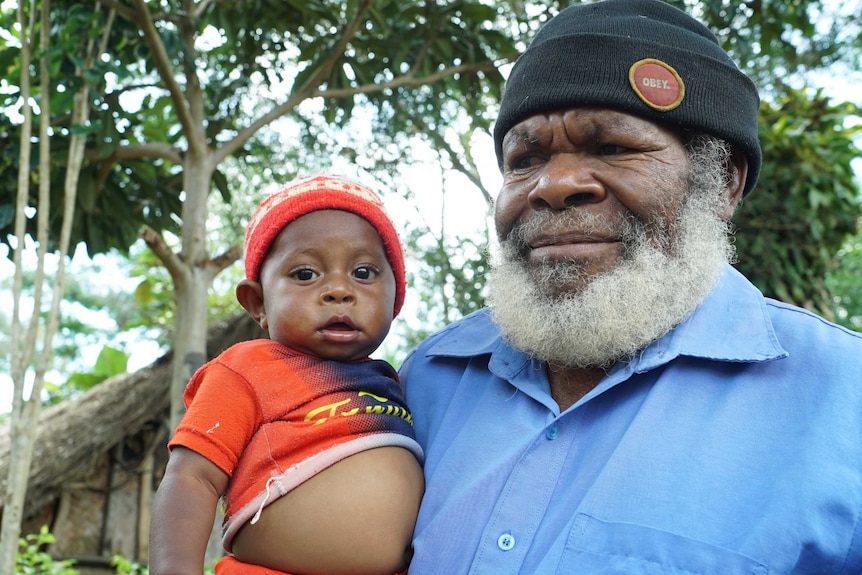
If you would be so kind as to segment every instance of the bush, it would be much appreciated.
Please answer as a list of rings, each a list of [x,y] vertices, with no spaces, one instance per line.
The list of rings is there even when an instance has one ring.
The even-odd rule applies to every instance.
[[[111,560],[111,566],[115,568],[117,575],[148,575],[148,568],[123,557],[118,555],[114,555]]]
[[[19,540],[19,551],[16,563],[16,575],[79,575],[78,571],[73,568],[74,561],[70,560],[56,561],[46,552],[42,550],[45,546],[55,542],[54,536],[49,533],[47,526],[42,526],[38,534],[31,534]]]

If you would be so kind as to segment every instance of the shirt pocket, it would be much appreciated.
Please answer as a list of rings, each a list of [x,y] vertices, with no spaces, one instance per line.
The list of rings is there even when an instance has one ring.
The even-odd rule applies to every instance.
[[[578,514],[574,519],[556,575],[571,575],[577,573],[588,573],[592,575],[766,575],[770,572],[766,566],[751,558],[728,549],[690,539],[664,531],[629,523],[606,522],[585,514]]]

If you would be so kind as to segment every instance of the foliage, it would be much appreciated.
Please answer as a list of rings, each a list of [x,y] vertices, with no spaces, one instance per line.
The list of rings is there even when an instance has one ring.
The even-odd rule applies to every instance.
[[[116,555],[111,558],[111,565],[115,570],[116,575],[148,575],[149,572],[147,567],[119,555]]]
[[[99,60],[88,74],[94,101],[88,126],[71,125],[71,98],[81,79],[75,75],[74,69],[84,58],[81,31],[98,34],[102,31],[104,14],[81,2],[54,2],[52,22],[58,23],[52,31],[53,48],[48,53],[57,87],[50,100],[52,120],[51,147],[51,204],[61,206],[70,135],[74,133],[86,133],[88,153],[79,180],[71,245],[83,242],[90,255],[106,252],[112,248],[125,251],[137,237],[141,226],[148,225],[154,228],[176,230],[177,222],[171,217],[179,211],[181,187],[177,169],[170,164],[129,157],[121,163],[116,161],[119,146],[139,144],[139,133],[130,128],[139,124],[134,111],[129,111],[120,98],[120,93],[105,91],[107,77],[117,82],[132,75],[134,68],[123,66],[121,62]],[[20,128],[9,113],[0,115],[0,170],[17,170]],[[2,178],[0,182],[0,241],[8,243],[14,209],[12,202],[16,183],[14,178]],[[13,88],[20,73],[19,45],[11,43],[0,43],[0,61],[5,78]],[[118,25],[111,28],[116,40],[127,46],[140,45],[135,29]],[[62,216],[62,208],[51,211],[49,251],[55,250]],[[17,110],[19,93],[7,89],[1,96],[0,107],[8,111]],[[3,28],[13,32],[14,11],[0,12]],[[34,177],[31,183],[31,205],[36,205],[38,178]],[[27,234],[35,236],[35,218],[27,222]],[[33,145],[32,166],[39,165],[38,147]],[[122,190],[122,193],[106,193],[107,190]],[[35,99],[41,99],[34,85]]]
[[[409,327],[404,335],[404,344],[409,350],[437,329],[463,316],[478,310],[484,306],[484,277],[488,270],[487,243],[464,237],[446,237],[438,239],[434,245],[423,245],[432,235],[418,229],[411,232],[406,241],[409,250],[420,255],[423,264],[417,271],[409,273],[408,283],[419,288],[419,307],[416,313],[416,323],[420,327]]]
[[[862,275],[862,225],[860,225],[860,233],[850,238],[837,254],[838,268],[826,275],[826,286],[833,295],[833,312],[838,322],[845,326],[858,331],[862,331],[862,283],[860,279]]]
[[[311,1],[276,3],[217,3],[198,15],[185,14],[169,4],[149,6],[172,67],[183,90],[201,89],[206,142],[212,149],[250,129],[256,116],[308,88],[315,74],[329,71],[323,80],[320,105],[296,106],[306,95],[284,110],[299,124],[299,134],[278,173],[291,176],[340,148],[315,137],[326,126],[343,126],[359,107],[371,105],[382,116],[376,128],[396,134],[406,129],[404,122],[389,123],[394,107],[404,105],[430,128],[445,124],[462,109],[487,127],[491,116],[488,110],[502,86],[502,77],[490,61],[516,52],[510,39],[489,23],[509,9],[465,1],[440,6],[435,3],[374,1],[358,31],[336,63],[328,60],[340,41],[344,25],[365,8],[366,3]],[[108,24],[108,10],[94,10],[80,1],[54,1],[52,21],[59,22],[53,65],[61,72],[68,72],[79,59],[80,30],[88,30],[90,38],[106,32],[110,49],[92,75],[92,114],[89,126],[69,126],[63,111],[69,107],[68,98],[54,97],[51,113],[57,118],[57,151],[61,153],[65,134],[82,129],[88,133],[88,155],[81,181],[73,243],[84,241],[91,255],[113,248],[126,252],[143,225],[176,233],[181,216],[181,155],[164,151],[185,148],[188,125],[180,125],[174,95],[168,92],[150,44],[144,42],[135,24],[137,16],[126,7]],[[6,118],[0,128],[0,149],[14,159],[16,127]],[[214,174],[211,187],[230,203],[235,191],[221,167]],[[11,79],[17,71],[17,46],[0,46],[0,63],[10,63],[4,74]],[[271,154],[253,137],[232,154],[241,159],[255,153]],[[7,241],[6,211],[7,184],[0,184],[0,241]],[[445,68],[464,66],[463,74],[440,74]],[[14,106],[16,94],[12,91],[0,107]],[[470,67],[483,60],[488,63],[478,72]],[[55,162],[57,177],[62,176],[64,166]],[[12,29],[9,12],[2,23]],[[105,1],[98,3],[120,9],[120,5]],[[14,168],[11,158],[0,170]],[[393,81],[391,90],[378,86]],[[193,46],[186,43],[191,36],[197,38]],[[61,83],[72,81],[58,73]]]
[[[765,161],[757,188],[743,204],[735,217],[740,269],[768,295],[806,307],[858,330],[859,273],[853,275],[854,233],[858,233],[860,213],[860,190],[850,163],[861,154],[853,139],[860,134],[860,129],[849,127],[861,114],[857,105],[831,103],[822,91],[811,94],[803,88],[812,72],[827,69],[859,70],[862,53],[862,1],[834,3],[817,0],[678,0],[671,2],[688,9],[701,18],[757,84],[765,101],[760,110],[760,136]]]
[[[762,90],[781,92],[784,86],[812,71],[829,67],[839,62],[851,62],[858,57],[858,50],[862,43],[862,4],[858,0],[836,3],[819,0],[671,0],[670,3],[687,10],[701,19]],[[836,11],[843,7],[842,14]]]
[[[56,542],[56,538],[49,532],[48,526],[41,526],[39,534],[31,534],[19,540],[20,550],[17,559],[15,575],[79,575],[79,571],[74,568],[75,560],[65,560],[59,561],[52,558],[43,548]],[[148,575],[149,571],[146,566],[116,554],[111,559],[110,565],[115,571],[116,575]],[[204,568],[204,575],[213,575],[213,566]]]
[[[78,571],[73,568],[74,560],[55,561],[43,548],[55,542],[55,538],[48,530],[47,526],[42,526],[38,534],[31,534],[19,540],[19,551],[16,564],[16,575],[78,575]]]
[[[46,387],[55,402],[68,397],[87,390],[113,376],[126,373],[128,361],[128,355],[122,351],[106,345],[102,347],[93,370],[89,372],[79,372],[71,374],[65,385],[54,388]]]
[[[54,403],[84,390],[89,386],[64,391],[62,383],[69,373],[91,369],[92,364],[82,365],[82,349],[99,349],[107,345],[115,348],[125,356],[129,353],[128,343],[140,332],[147,330],[147,337],[155,337],[156,330],[149,327],[146,316],[148,308],[139,308],[125,284],[117,276],[128,277],[125,260],[114,255],[94,259],[76,258],[71,265],[65,283],[64,297],[59,316],[58,334],[53,350],[51,371],[45,385],[51,397],[49,402]],[[11,308],[0,309],[0,347],[10,345],[10,328],[2,328],[11,322]],[[34,270],[25,270],[23,274],[23,289],[27,302],[32,302],[34,287]],[[12,291],[12,277],[4,277],[0,282],[0,290],[7,293]],[[0,373],[9,373],[8,356],[4,354],[0,358]],[[47,285],[47,293],[53,297],[53,286]],[[40,313],[43,318],[48,314],[44,308]],[[108,265],[116,261],[117,267]]]
[[[810,95],[805,91],[788,91],[774,104],[764,103],[761,108],[760,138],[764,153],[764,162],[758,185],[742,205],[735,218],[740,269],[767,295],[804,306],[828,317],[832,316],[832,299],[824,277],[836,267],[835,256],[849,236],[855,233],[862,213],[858,183],[854,179],[852,161],[861,154],[853,139],[862,129],[844,125],[848,117],[862,115],[862,110],[849,103],[834,105],[820,92]]]

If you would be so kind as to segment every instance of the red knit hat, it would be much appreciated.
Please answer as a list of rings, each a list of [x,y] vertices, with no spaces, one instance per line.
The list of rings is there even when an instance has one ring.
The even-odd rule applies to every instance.
[[[404,256],[399,238],[392,222],[386,214],[382,201],[374,191],[356,182],[344,178],[328,175],[318,175],[295,180],[282,190],[268,197],[262,201],[249,224],[245,239],[245,270],[246,278],[253,281],[259,281],[259,271],[272,243],[284,227],[301,216],[315,211],[330,209],[346,211],[364,218],[375,228],[382,240],[389,263],[395,276],[396,290],[393,317],[398,315],[404,302],[406,287]]]

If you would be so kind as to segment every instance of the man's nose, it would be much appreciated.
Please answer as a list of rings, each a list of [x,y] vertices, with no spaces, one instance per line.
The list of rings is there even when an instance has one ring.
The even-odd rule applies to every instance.
[[[606,194],[605,186],[597,176],[598,167],[594,159],[586,158],[576,154],[553,156],[545,166],[537,184],[530,193],[528,197],[531,206],[535,209],[543,209],[562,210],[583,204],[600,202],[605,198]]]

